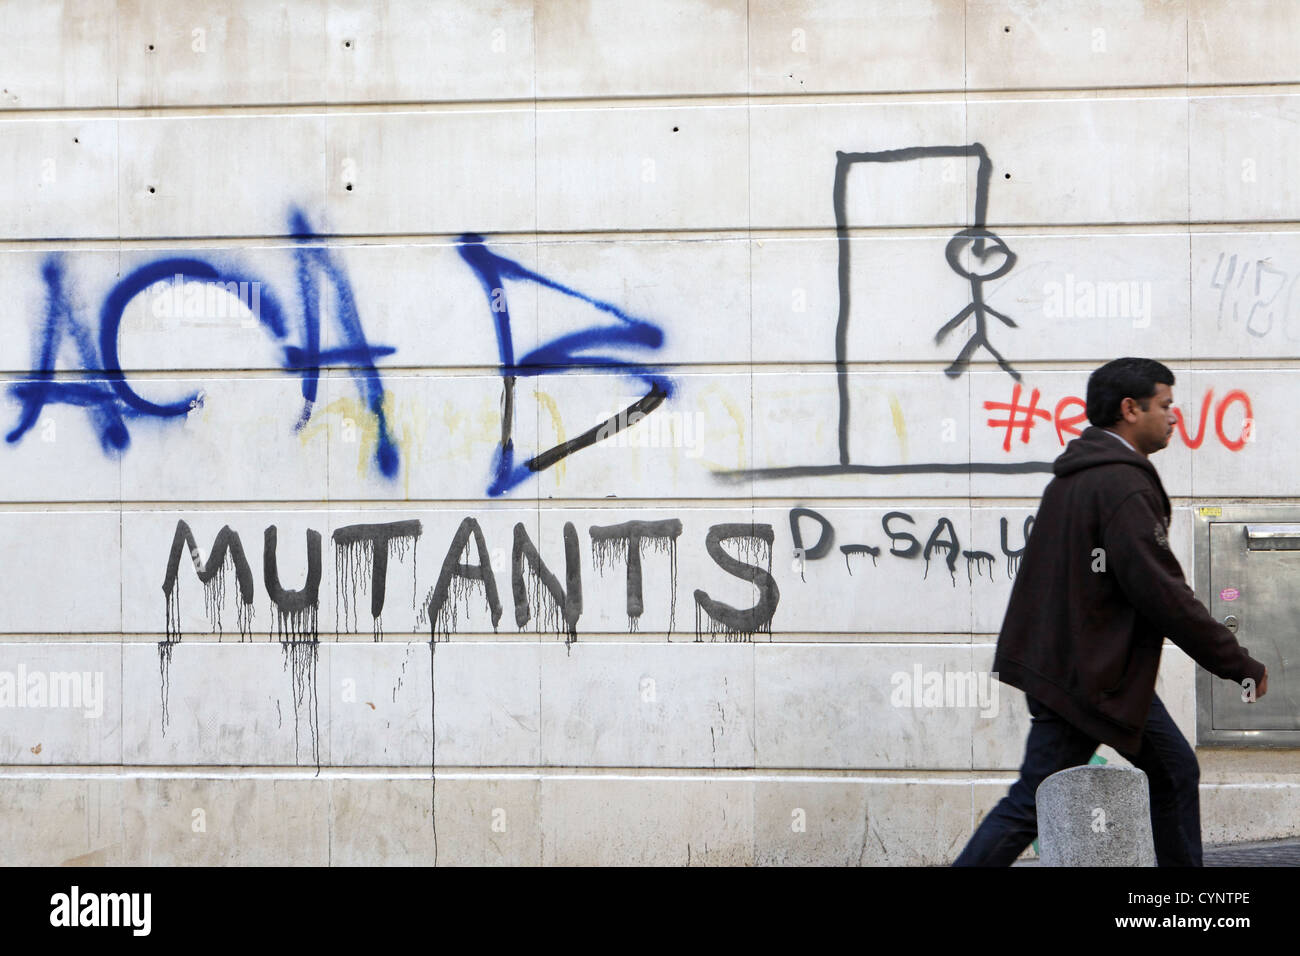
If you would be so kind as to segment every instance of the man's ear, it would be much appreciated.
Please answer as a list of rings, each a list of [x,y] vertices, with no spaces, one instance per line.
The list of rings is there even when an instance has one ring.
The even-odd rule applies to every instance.
[[[1138,402],[1131,397],[1127,397],[1122,400],[1120,409],[1122,419],[1130,423],[1137,418]]]

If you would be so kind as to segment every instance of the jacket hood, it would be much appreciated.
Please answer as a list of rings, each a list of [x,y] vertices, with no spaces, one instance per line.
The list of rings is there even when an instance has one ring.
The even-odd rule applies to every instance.
[[[1054,474],[1058,476],[1070,475],[1085,469],[1101,465],[1118,463],[1127,464],[1144,469],[1159,481],[1158,473],[1147,458],[1130,449],[1113,434],[1095,426],[1090,426],[1077,438],[1073,439],[1053,464]]]

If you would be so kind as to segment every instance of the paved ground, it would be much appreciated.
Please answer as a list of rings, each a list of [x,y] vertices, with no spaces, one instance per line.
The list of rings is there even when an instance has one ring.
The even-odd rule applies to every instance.
[[[1203,851],[1203,862],[1206,867],[1300,867],[1300,837],[1280,840],[1205,847]],[[1014,866],[1039,866],[1038,860],[1019,861]]]
[[[1300,867],[1300,837],[1291,839],[1205,848],[1203,852],[1204,865],[1208,867],[1243,866],[1274,867]]]

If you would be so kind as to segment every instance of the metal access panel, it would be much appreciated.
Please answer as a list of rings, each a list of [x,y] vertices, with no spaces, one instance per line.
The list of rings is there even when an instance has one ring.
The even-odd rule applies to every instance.
[[[1198,508],[1195,544],[1196,592],[1215,618],[1233,630],[1241,644],[1268,669],[1268,694],[1253,703],[1244,702],[1242,686],[1215,677],[1200,667],[1197,671],[1197,731],[1199,744],[1251,747],[1300,747],[1300,506],[1226,504]]]

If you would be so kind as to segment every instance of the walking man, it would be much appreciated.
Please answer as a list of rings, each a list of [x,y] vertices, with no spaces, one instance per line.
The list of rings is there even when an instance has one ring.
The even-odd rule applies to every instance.
[[[1100,742],[1111,746],[1148,775],[1155,855],[1160,866],[1201,866],[1202,862],[1197,759],[1154,691],[1163,639],[1167,637],[1214,675],[1240,683],[1257,698],[1266,693],[1267,673],[1193,595],[1168,544],[1169,500],[1148,456],[1168,445],[1173,429],[1173,373],[1159,361],[1123,357],[1094,370],[1087,384],[1086,409],[1090,425],[1055,461],[1010,598],[993,663],[1000,680],[1024,691],[1032,719],[1019,779],[982,822],[954,866],[1010,865],[1037,835],[1035,796],[1039,784],[1052,773],[1088,762]]]

